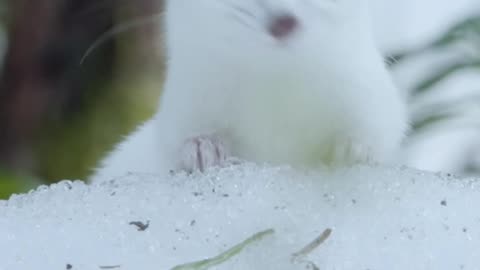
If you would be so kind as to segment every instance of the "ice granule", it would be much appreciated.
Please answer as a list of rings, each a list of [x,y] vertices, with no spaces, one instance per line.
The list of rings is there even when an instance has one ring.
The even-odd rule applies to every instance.
[[[180,174],[162,178],[151,175],[131,174],[119,179],[88,185],[81,182],[66,181],[22,195],[14,195],[7,201],[0,203],[0,270],[108,269],[167,270],[181,264],[213,257],[218,255],[258,232],[273,229],[274,233],[248,246],[238,255],[210,269],[250,270],[271,269],[279,270],[310,269],[332,270],[337,269],[373,270],[480,269],[480,212],[476,209],[480,204],[480,189],[475,179],[458,179],[448,175],[433,174],[410,169],[362,166],[330,172],[303,172],[288,168],[245,164],[222,169],[213,169],[205,174],[188,175]],[[299,262],[292,263],[292,255],[323,233],[327,229],[331,229],[331,235]]]

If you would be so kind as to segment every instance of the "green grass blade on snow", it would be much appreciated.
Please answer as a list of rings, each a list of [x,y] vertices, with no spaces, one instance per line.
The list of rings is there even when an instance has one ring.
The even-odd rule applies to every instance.
[[[248,246],[253,244],[261,240],[265,237],[274,233],[274,229],[267,229],[269,230],[262,231],[255,234],[224,252],[214,257],[207,259],[199,261],[184,264],[173,267],[171,270],[206,270],[213,266],[215,266],[225,262],[226,261],[239,254],[242,250]]]

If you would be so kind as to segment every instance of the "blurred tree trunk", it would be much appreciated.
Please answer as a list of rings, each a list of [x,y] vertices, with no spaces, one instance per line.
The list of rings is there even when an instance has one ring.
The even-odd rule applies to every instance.
[[[0,88],[0,161],[7,166],[21,167],[30,162],[28,151],[25,146],[25,142],[29,140],[30,135],[40,122],[40,118],[44,113],[49,99],[52,94],[52,88],[50,84],[42,75],[42,66],[39,60],[39,55],[51,36],[58,18],[57,10],[61,7],[62,0],[51,0],[43,1],[11,1],[10,9],[12,13],[9,34],[9,45],[5,61]]]

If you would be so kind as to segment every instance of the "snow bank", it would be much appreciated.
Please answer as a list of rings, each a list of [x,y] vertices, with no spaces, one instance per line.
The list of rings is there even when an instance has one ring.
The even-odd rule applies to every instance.
[[[177,175],[162,179],[149,175],[130,175],[123,178],[91,185],[66,181],[0,202],[0,270],[125,269],[139,270],[231,269],[247,270],[252,269],[353,269],[357,270],[408,269],[480,269],[480,187],[476,180],[459,180],[447,175],[436,175],[403,168],[376,168],[363,166],[334,172],[301,172],[287,168],[258,167],[250,163],[194,176]],[[218,262],[226,258],[224,263],[208,268],[212,261],[204,261],[204,268],[189,265],[173,268],[178,265],[214,257],[219,255],[229,255],[215,258]],[[242,249],[228,250],[258,232],[265,232]],[[328,229],[332,232],[317,241],[313,241]],[[300,251],[304,256],[291,257]],[[232,254],[221,254],[227,250]]]

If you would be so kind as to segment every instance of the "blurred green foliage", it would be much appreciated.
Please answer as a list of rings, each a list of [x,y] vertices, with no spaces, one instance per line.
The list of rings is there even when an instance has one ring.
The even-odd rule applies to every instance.
[[[407,51],[391,56],[395,60],[390,63],[393,66],[401,64],[405,61],[419,57],[424,54],[434,51],[465,50],[463,57],[460,57],[445,66],[436,67],[430,75],[417,83],[410,91],[410,97],[411,101],[435,91],[438,84],[462,70],[473,70],[479,73],[480,78],[480,14],[466,19],[453,26],[437,39],[423,47]],[[476,103],[480,107],[480,85],[478,91],[474,96],[465,96],[460,99],[451,100],[447,102],[435,103],[421,110],[428,113],[417,115],[412,120],[412,135],[425,131],[435,125],[444,123],[462,115],[462,108],[467,103]]]
[[[102,157],[118,142],[129,133],[141,122],[145,120],[153,114],[157,99],[157,91],[146,91],[150,87],[146,81],[136,81],[120,85],[116,84],[104,86],[115,89],[115,91],[101,91],[105,95],[96,95],[89,104],[88,109],[77,114],[66,123],[62,123],[59,128],[54,121],[43,128],[47,131],[56,130],[58,132],[43,132],[36,145],[34,151],[38,155],[39,169],[39,174],[49,181],[55,181],[64,178],[69,175],[73,175],[78,179],[86,179]],[[64,156],[68,153],[68,157]]]
[[[41,182],[33,178],[26,176],[20,176],[17,174],[12,173],[0,168],[0,200],[4,199],[8,199],[11,195],[11,194],[22,193],[28,190],[32,189],[41,184]]]

